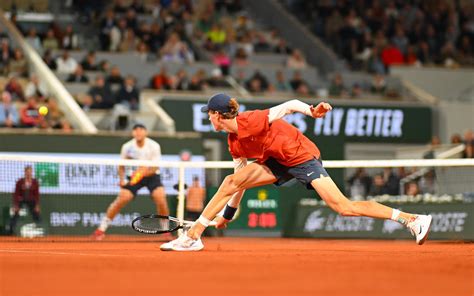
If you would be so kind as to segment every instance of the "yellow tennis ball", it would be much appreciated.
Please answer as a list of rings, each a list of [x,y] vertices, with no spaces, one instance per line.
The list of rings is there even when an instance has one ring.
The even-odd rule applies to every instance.
[[[38,110],[38,111],[40,115],[45,116],[48,114],[48,108],[45,106],[41,106]]]

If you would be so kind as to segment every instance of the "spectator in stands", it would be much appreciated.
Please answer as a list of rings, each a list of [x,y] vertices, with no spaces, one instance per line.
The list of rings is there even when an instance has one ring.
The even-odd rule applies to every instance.
[[[27,77],[28,73],[28,65],[26,60],[21,49],[17,48],[14,51],[13,59],[10,60],[9,67],[9,73],[23,77]]]
[[[188,75],[185,69],[181,68],[176,74],[173,83],[173,87],[171,88],[178,90],[188,90],[190,81],[189,80]]]
[[[66,49],[61,56],[56,59],[57,67],[57,71],[58,73],[71,74],[76,70],[78,64],[76,60],[70,56],[68,51]]]
[[[279,70],[276,73],[276,80],[275,89],[278,91],[287,92],[292,91],[292,88],[289,82],[285,79],[283,71]]]
[[[238,48],[234,57],[234,64],[237,66],[247,66],[249,63],[248,56],[246,52],[243,48]]]
[[[116,24],[114,12],[113,10],[108,10],[105,15],[105,17],[101,20],[100,25],[100,33],[99,37],[101,45],[101,49],[104,50],[110,50],[111,40],[111,32],[113,28],[114,28]]]
[[[388,194],[387,188],[386,188],[384,179],[382,174],[378,174],[374,176],[372,185],[371,186],[369,193],[369,196],[376,196],[381,195]]]
[[[37,31],[35,27],[31,27],[28,32],[28,34],[25,38],[25,41],[35,50],[40,54],[42,53],[43,49],[42,44],[40,39],[37,35]]]
[[[294,71],[293,76],[294,77],[290,80],[290,84],[293,90],[296,91],[302,84],[307,85],[307,83],[302,77],[302,75],[300,71]]]
[[[421,177],[418,183],[418,188],[419,186],[420,193],[427,193],[434,194],[436,189],[436,184],[435,171],[433,170],[429,170],[428,172]]]
[[[34,73],[30,75],[30,79],[25,89],[25,96],[28,97],[35,96],[39,98],[43,98],[47,96],[48,95],[48,91],[46,86],[42,83],[41,83],[37,74]]]
[[[96,55],[94,51],[89,51],[81,63],[83,70],[88,71],[96,71],[100,69],[96,60]]]
[[[15,228],[18,220],[20,216],[20,210],[23,205],[25,205],[28,207],[29,211],[32,216],[35,223],[40,223],[40,203],[39,183],[37,179],[33,178],[33,171],[32,167],[28,165],[24,169],[24,177],[17,180],[15,186],[15,190],[12,198],[13,216],[10,220],[8,232],[11,235],[15,233]]]
[[[396,195],[400,194],[400,188],[399,186],[400,182],[400,178],[395,174],[391,168],[384,168],[383,173],[384,182],[386,187],[387,193],[391,195]]]
[[[123,84],[117,95],[117,102],[121,104],[126,106],[132,110],[138,110],[139,108],[139,98],[140,94],[139,91],[136,86],[136,82],[134,77],[129,75],[125,79]]]
[[[129,7],[125,4],[123,0],[115,0],[114,3],[113,7],[113,11],[116,13],[123,13],[127,12],[127,11]]]
[[[12,75],[9,81],[6,85],[5,87],[5,91],[8,91],[11,95],[13,102],[19,102],[17,101],[24,102],[25,98],[23,88],[20,83],[18,79],[15,75]]]
[[[402,26],[401,25],[397,25],[395,31],[395,35],[392,39],[392,44],[401,51],[402,54],[406,54],[408,49],[409,41],[407,37],[406,38],[405,33]]]
[[[186,199],[186,219],[194,221],[199,217],[203,209],[206,198],[206,190],[201,185],[198,176],[193,176],[193,181],[192,185],[188,189]]]
[[[76,33],[74,33],[72,25],[67,25],[61,41],[61,49],[72,50],[76,49],[80,46],[79,45],[78,37]]]
[[[309,96],[313,94],[313,92],[310,88],[306,83],[303,83],[299,85],[295,91],[296,94],[302,96]]]
[[[282,37],[280,40],[279,38],[278,44],[275,46],[274,51],[275,53],[284,54],[290,54],[292,51],[292,49],[287,45],[286,40],[285,41]]]
[[[337,73],[332,80],[331,84],[329,88],[329,95],[332,96],[340,97],[343,96],[347,96],[347,91],[343,83],[342,75],[339,73]]]
[[[452,135],[450,140],[451,144],[461,144],[463,143],[460,134],[456,134],[458,133]]]
[[[467,129],[464,133],[464,139],[465,149],[463,153],[463,157],[466,158],[474,158],[474,131],[471,129]]]
[[[111,69],[109,74],[106,79],[106,83],[110,86],[111,90],[114,92],[118,91],[122,85],[124,81],[124,80],[121,74],[120,68],[117,66],[113,66]]]
[[[244,36],[248,34],[253,28],[253,24],[249,17],[248,17],[247,13],[243,12],[237,17],[237,18],[234,25],[234,28],[238,37]]]
[[[201,91],[206,89],[207,87],[207,85],[205,81],[205,72],[201,70],[200,70],[194,74],[191,78],[191,80],[189,84],[188,90],[193,91]]]
[[[134,9],[128,9],[126,13],[125,18],[127,28],[131,29],[134,31],[135,31],[139,28],[138,27],[137,15]]]
[[[411,182],[407,184],[407,186],[406,195],[411,196],[415,196],[419,194],[420,194],[420,190],[418,184],[415,182]]]
[[[139,40],[136,36],[134,30],[131,28],[127,28],[124,33],[121,41],[119,45],[118,50],[121,52],[131,52],[136,50],[138,46],[139,42]]]
[[[249,89],[254,89],[253,93],[254,92],[260,92],[268,90],[269,84],[267,78],[258,70],[256,70],[246,83],[246,87]],[[258,83],[254,82],[258,80]]]
[[[373,76],[373,79],[371,85],[370,91],[374,94],[385,95],[386,91],[386,84],[384,76],[380,74],[377,74]]]
[[[165,35],[158,23],[154,23],[151,25],[150,32],[150,38],[148,42],[149,47],[151,52],[158,52],[159,48],[165,43]]]
[[[248,57],[254,54],[254,46],[251,39],[249,32],[248,34],[238,37],[236,45],[237,50],[238,49],[243,49]]]
[[[150,52],[148,46],[145,42],[139,41],[138,45],[137,46],[136,53],[143,62],[153,61],[154,57],[150,55]]]
[[[84,74],[84,72],[83,68],[81,64],[77,64],[76,69],[73,73],[69,75],[66,81],[68,82],[75,83],[85,83],[89,82],[89,78]]]
[[[436,153],[436,149],[438,149],[441,143],[441,141],[439,137],[437,136],[433,136],[431,139],[430,147],[429,150],[424,153],[423,156],[424,159],[432,159],[436,158],[435,151]]]
[[[111,65],[109,61],[107,60],[103,60],[99,62],[98,70],[104,73],[108,73],[110,71]]]
[[[44,50],[49,50],[53,51],[59,49],[59,43],[56,37],[55,36],[54,31],[51,29],[49,29],[46,34],[46,36],[43,40],[42,46]]]
[[[221,70],[223,75],[229,75],[229,72],[231,64],[231,60],[229,56],[226,53],[223,47],[219,46],[218,48],[217,46],[216,52],[213,57],[213,63],[218,66]]]
[[[358,168],[354,174],[349,178],[348,182],[350,186],[350,194],[349,194],[352,198],[357,197],[366,197],[369,193],[372,183],[372,178],[369,176],[364,168]]]
[[[381,53],[381,58],[386,68],[388,68],[393,65],[400,65],[404,63],[404,58],[402,52],[396,46],[393,42],[391,42],[386,46],[385,46]]]
[[[417,54],[415,48],[416,47],[412,45],[408,45],[407,50],[405,57],[405,63],[408,65],[420,65]]]
[[[162,60],[166,62],[167,61],[175,62],[180,63],[190,63],[194,62],[194,56],[192,52],[188,47],[186,43],[180,40],[178,33],[173,32],[168,39],[162,48],[161,48],[159,53]]]
[[[27,103],[27,104],[20,109],[20,113],[21,125],[24,127],[38,127],[43,119],[43,117],[39,114],[38,109],[37,98],[33,96],[28,98]]]
[[[152,78],[150,82],[150,87],[154,89],[171,89],[172,86],[172,82],[170,77],[168,76],[166,67],[162,67],[159,73],[155,74]]]
[[[9,40],[7,39],[2,39],[0,45],[0,75],[4,75],[8,73],[8,68],[10,61],[13,57],[13,52],[10,47],[9,44]]]
[[[92,99],[92,104],[90,104],[90,109],[110,109],[114,106],[115,102],[113,94],[108,84],[106,84],[103,76],[99,75],[96,76],[94,85],[91,88],[88,93]]]
[[[129,7],[135,11],[137,13],[141,14],[146,12],[146,9],[144,5],[142,0],[133,0]]]
[[[2,102],[1,100],[0,105],[0,127],[9,127],[7,128],[17,127],[19,123],[19,117],[18,112],[15,105],[11,102],[12,100],[11,95],[7,91],[3,91],[1,95]]]
[[[373,47],[371,51],[371,53],[367,61],[367,69],[369,73],[373,73],[380,74],[382,75],[386,73],[385,67],[379,53],[379,49],[377,47]]]
[[[116,25],[111,29],[110,34],[109,50],[111,51],[115,51],[119,50],[119,47],[121,42],[124,38],[125,33],[127,29],[127,23],[125,19],[119,19]]]
[[[207,84],[212,87],[218,88],[222,88],[231,87],[231,86],[225,79],[220,68],[216,68],[211,71],[211,77],[207,80]]]
[[[300,50],[296,49],[294,49],[292,53],[288,58],[286,63],[287,67],[294,69],[304,69],[307,67],[307,63],[303,55]]]
[[[214,24],[213,24],[210,31],[208,31],[206,35],[207,39],[205,44],[205,48],[209,50],[214,51],[219,47],[223,45],[226,40],[226,33],[225,31],[220,24],[216,23]]]
[[[363,90],[360,84],[356,83],[353,84],[351,91],[351,97],[354,98],[360,98],[362,96]]]
[[[48,67],[52,70],[56,70],[57,68],[57,64],[52,54],[51,50],[46,50],[43,56],[43,60]]]

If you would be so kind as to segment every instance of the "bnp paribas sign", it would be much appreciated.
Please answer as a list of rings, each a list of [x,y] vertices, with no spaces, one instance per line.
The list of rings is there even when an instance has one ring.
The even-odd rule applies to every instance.
[[[430,107],[401,107],[373,106],[342,106],[334,105],[332,110],[323,118],[314,119],[299,113],[290,114],[283,118],[309,137],[328,138],[337,138],[345,141],[366,142],[392,142],[415,143],[425,143],[430,140],[432,128],[432,115]],[[179,101],[163,100],[160,104],[175,119],[177,131],[191,131],[207,133],[214,132],[207,114],[200,111],[204,103],[194,101]],[[271,108],[275,104],[257,103],[246,103],[241,105],[241,111],[257,109]]]

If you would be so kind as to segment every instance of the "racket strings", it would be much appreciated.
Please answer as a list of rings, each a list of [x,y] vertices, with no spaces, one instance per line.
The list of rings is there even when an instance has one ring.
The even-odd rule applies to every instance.
[[[171,231],[179,227],[179,222],[170,220],[166,218],[156,217],[151,217],[149,218],[144,218],[139,220],[135,222],[134,226],[146,232],[166,232]]]

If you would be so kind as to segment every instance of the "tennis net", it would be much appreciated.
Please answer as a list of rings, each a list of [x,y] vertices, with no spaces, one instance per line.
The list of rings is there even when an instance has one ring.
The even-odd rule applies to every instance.
[[[233,172],[233,163],[228,161],[182,161],[176,160],[162,161],[158,164],[150,161],[124,160],[113,158],[91,158],[86,155],[71,157],[66,154],[60,157],[27,153],[0,153],[0,232],[5,236],[1,239],[65,239],[69,240],[88,239],[101,223],[108,207],[116,199],[119,189],[118,166],[123,166],[129,175],[139,167],[159,167],[162,182],[166,193],[171,216],[190,219],[199,214],[199,210],[217,189],[225,176]],[[392,202],[398,200],[416,200],[420,202],[436,202],[444,200],[463,202],[474,200],[474,160],[470,159],[426,160],[327,161],[325,166],[346,195],[354,199],[364,199],[375,198],[382,202]],[[299,198],[316,197],[315,192],[303,193],[294,190],[303,186],[286,187],[282,190],[276,190],[272,185],[247,191],[242,203],[241,214],[233,224],[236,229],[258,230],[269,230],[283,227],[280,217],[288,216],[291,208],[286,208],[284,200]],[[137,197],[124,207],[111,222],[107,232],[108,238],[131,239],[147,239],[151,237],[133,232],[129,224],[136,216],[156,213],[156,207],[146,187],[138,191]],[[39,187],[37,196],[34,188],[21,182],[29,168]],[[198,188],[191,193],[190,188]]]

